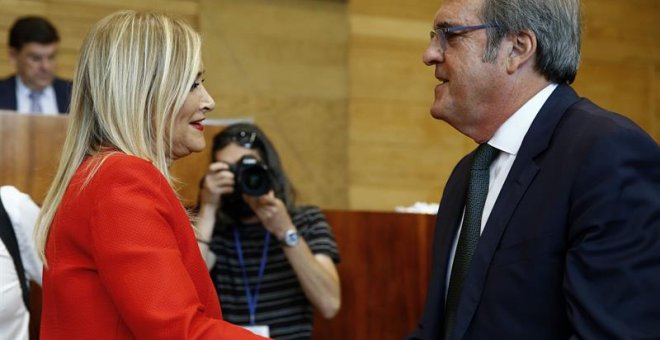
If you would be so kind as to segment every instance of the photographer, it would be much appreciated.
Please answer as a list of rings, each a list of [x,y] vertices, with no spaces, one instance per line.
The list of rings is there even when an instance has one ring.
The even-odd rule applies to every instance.
[[[295,207],[292,187],[285,174],[276,151],[262,131],[252,124],[239,123],[230,126],[214,137],[212,161],[204,178],[200,198],[198,228],[200,247],[205,257],[222,304],[223,317],[230,322],[244,326],[276,339],[310,339],[312,333],[313,307],[326,318],[333,318],[340,306],[340,281],[335,265],[340,261],[333,233],[318,207]]]

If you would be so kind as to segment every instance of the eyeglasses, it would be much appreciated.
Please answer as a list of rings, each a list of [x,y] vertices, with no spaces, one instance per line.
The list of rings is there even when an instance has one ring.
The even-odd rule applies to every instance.
[[[441,51],[443,54],[447,48],[448,40],[455,36],[463,34],[471,31],[483,29],[487,28],[498,27],[494,24],[490,23],[489,24],[485,24],[469,26],[442,27],[434,28],[430,33],[431,42],[438,41],[440,45]]]
[[[257,140],[257,132],[253,131],[239,131],[229,139],[243,147],[250,149],[254,147],[255,143]]]

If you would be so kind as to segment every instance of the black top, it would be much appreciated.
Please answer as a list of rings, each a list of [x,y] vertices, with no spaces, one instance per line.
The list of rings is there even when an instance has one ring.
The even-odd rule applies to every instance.
[[[256,324],[270,326],[270,337],[280,340],[289,339],[310,339],[312,332],[313,308],[305,296],[296,276],[285,255],[280,244],[275,237],[271,237],[266,265],[261,285],[256,312]],[[234,239],[234,228],[238,228],[248,276],[250,289],[255,289],[263,250],[266,230],[260,223],[246,225],[216,226],[210,247],[217,257],[217,261],[211,271],[211,275],[220,299],[223,317],[228,322],[240,325],[249,325],[249,314],[244,282]],[[316,207],[305,207],[292,214],[292,220],[299,233],[305,240],[313,254],[325,254],[338,264],[340,260],[335,240],[330,227],[320,209]]]

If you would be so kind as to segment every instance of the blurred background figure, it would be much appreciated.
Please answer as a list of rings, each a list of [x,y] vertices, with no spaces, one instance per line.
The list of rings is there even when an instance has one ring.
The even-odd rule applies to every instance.
[[[71,81],[60,79],[55,76],[58,45],[60,39],[56,29],[49,21],[44,18],[35,16],[26,16],[17,19],[10,30],[8,39],[9,49],[9,58],[15,69],[15,74],[5,79],[0,79],[0,109],[12,110],[24,113],[58,114],[68,112],[71,94]]]
[[[29,280],[41,285],[42,281],[42,264],[35,249],[32,236],[35,223],[39,213],[39,209],[29,196],[10,186],[1,186],[0,192],[0,339],[10,339],[23,340],[29,338],[29,321],[30,317],[29,304]]]
[[[169,168],[173,161],[204,149],[206,144],[201,123],[216,104],[202,85],[201,37],[187,23],[162,14],[128,11],[121,11],[101,19],[91,30],[83,43],[75,78],[69,127],[58,169],[45,200],[37,226],[37,247],[44,262],[43,304],[40,335],[44,339],[92,339],[99,336],[120,339],[262,339],[248,331],[222,320],[221,309],[187,214],[173,189]]]
[[[318,207],[296,207],[294,197],[294,191],[284,171],[277,152],[262,130],[253,124],[241,123],[229,126],[213,139],[212,160],[202,184],[198,225],[200,246],[210,268],[212,278],[222,303],[223,317],[230,322],[266,331],[275,339],[310,339],[312,332],[313,307],[325,318],[334,318],[340,307],[340,280],[335,266],[339,261],[339,255],[332,231]]]

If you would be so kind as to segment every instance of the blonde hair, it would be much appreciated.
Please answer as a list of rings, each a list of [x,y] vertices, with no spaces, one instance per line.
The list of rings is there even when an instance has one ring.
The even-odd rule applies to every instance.
[[[45,248],[52,222],[66,190],[72,178],[86,157],[96,155],[106,147],[151,161],[172,185],[172,179],[168,169],[171,158],[173,125],[176,114],[182,106],[201,68],[201,41],[199,35],[185,23],[162,14],[121,11],[103,18],[89,32],[83,43],[73,83],[69,126],[58,169],[44,202],[35,230],[36,245],[42,260],[46,263]],[[107,155],[95,163],[85,183],[89,182]]]

